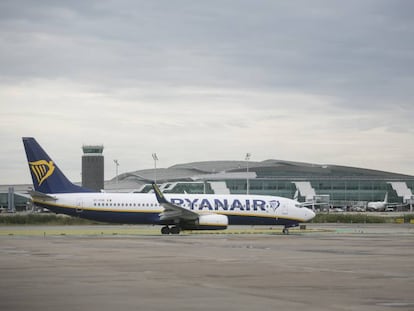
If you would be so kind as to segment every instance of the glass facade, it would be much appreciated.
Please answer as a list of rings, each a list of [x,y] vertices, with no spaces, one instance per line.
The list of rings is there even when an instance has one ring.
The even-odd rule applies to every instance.
[[[384,179],[362,179],[353,177],[347,178],[313,178],[301,179],[284,177],[286,178],[258,178],[249,180],[250,185],[249,194],[268,195],[272,195],[293,198],[297,190],[296,186],[293,182],[302,181],[307,181],[315,191],[316,195],[329,195],[330,201],[342,204],[345,202],[370,201],[383,201],[386,193],[388,193],[388,202],[401,202],[404,200],[397,195],[390,182],[405,182],[410,189],[413,189],[414,183],[414,179],[400,179],[396,180]],[[206,183],[201,182],[197,183],[191,182],[178,182],[174,187],[170,188],[165,192],[185,193],[214,193],[207,179]],[[225,183],[231,194],[246,194],[247,190],[247,181],[243,179],[221,180]],[[299,197],[303,201],[303,197]]]
[[[388,203],[402,203],[410,201],[414,187],[414,176],[370,169],[333,165],[322,165],[307,163],[277,160],[268,160],[259,162],[248,161],[248,167],[246,161],[215,161],[195,162],[175,165],[157,172],[159,182],[165,185],[160,189],[166,193],[217,193],[246,194],[271,195],[292,198],[297,197],[300,202],[315,200],[329,202],[336,206],[358,206],[362,203],[377,201],[383,201],[388,192]],[[153,178],[154,170],[141,170],[133,174],[141,186]],[[139,192],[147,192],[143,187]],[[249,183],[249,191],[246,190]],[[390,183],[400,183],[399,185]]]
[[[26,209],[29,204],[28,203],[30,200],[24,197],[18,195],[14,195],[14,202],[16,210],[21,211]],[[0,193],[0,211],[2,211],[7,210],[8,206],[8,193]]]

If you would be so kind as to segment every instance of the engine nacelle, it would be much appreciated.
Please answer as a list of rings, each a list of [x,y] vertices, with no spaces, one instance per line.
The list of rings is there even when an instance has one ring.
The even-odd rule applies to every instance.
[[[186,224],[186,225],[182,227],[187,230],[222,230],[227,229],[228,223],[228,217],[224,215],[216,214],[209,214],[205,215],[200,215],[198,219],[195,223],[191,224]]]

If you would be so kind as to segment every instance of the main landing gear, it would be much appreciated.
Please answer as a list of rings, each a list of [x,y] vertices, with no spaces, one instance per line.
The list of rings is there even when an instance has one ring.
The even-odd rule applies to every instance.
[[[284,235],[288,235],[289,233],[289,228],[288,227],[284,227],[282,231],[282,232]]]
[[[167,226],[165,226],[161,228],[161,234],[165,235],[172,234],[179,234],[180,232],[180,227],[176,226],[171,227],[171,228]]]

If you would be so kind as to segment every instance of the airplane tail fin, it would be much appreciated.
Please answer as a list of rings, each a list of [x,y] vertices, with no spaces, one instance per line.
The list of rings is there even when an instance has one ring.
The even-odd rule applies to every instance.
[[[34,187],[37,192],[52,194],[57,193],[87,192],[92,192],[91,190],[75,185],[67,179],[67,177],[63,174],[55,163],[51,159],[33,137],[23,137],[23,142]]]

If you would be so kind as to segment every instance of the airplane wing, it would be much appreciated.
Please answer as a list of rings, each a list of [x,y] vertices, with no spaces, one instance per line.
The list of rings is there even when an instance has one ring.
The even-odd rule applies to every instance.
[[[398,203],[386,203],[386,207],[400,207],[405,206],[408,204]]]
[[[160,215],[160,220],[165,221],[163,220],[178,219],[176,218],[187,220],[197,220],[200,215],[195,212],[171,203],[167,200],[159,188],[155,183],[151,183],[156,196],[158,203],[165,209]]]
[[[410,204],[406,203],[386,203],[385,209],[390,208],[394,209],[395,211],[395,209],[407,207]]]

